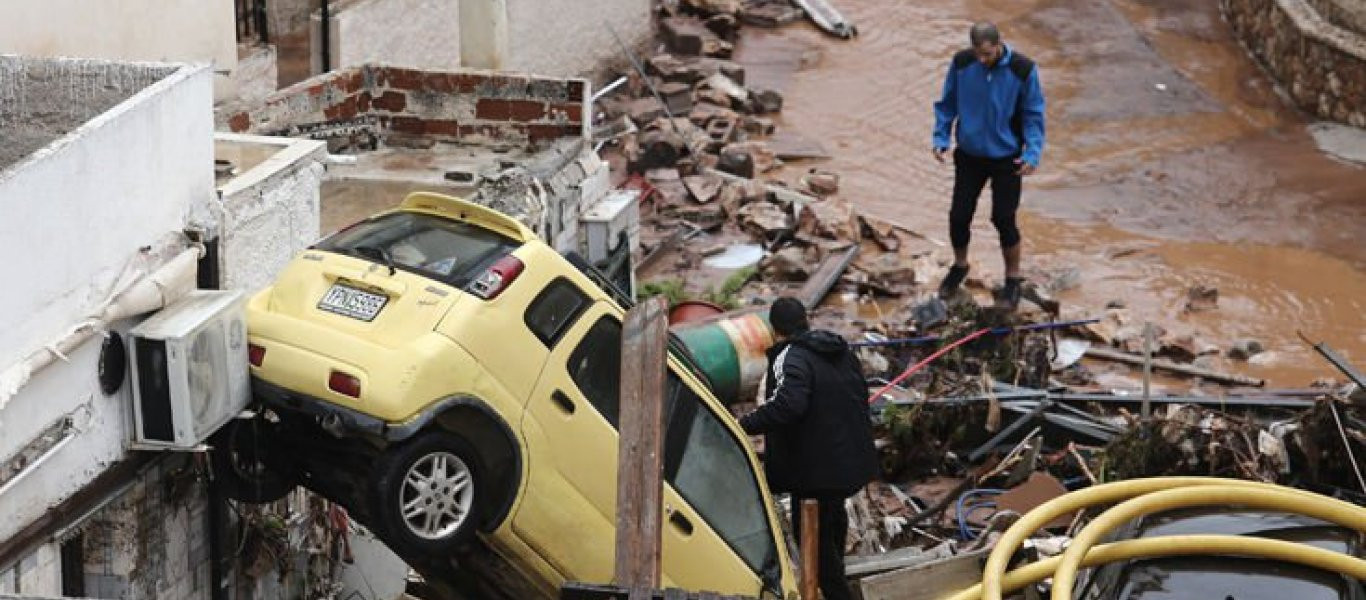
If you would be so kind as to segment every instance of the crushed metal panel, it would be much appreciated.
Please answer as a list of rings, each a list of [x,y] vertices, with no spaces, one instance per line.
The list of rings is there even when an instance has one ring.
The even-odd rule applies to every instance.
[[[945,598],[980,582],[988,549],[973,552],[865,578],[859,582],[862,600],[937,600]]]

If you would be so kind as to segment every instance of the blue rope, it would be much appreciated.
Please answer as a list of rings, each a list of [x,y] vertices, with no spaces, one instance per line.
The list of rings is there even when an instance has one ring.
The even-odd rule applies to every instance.
[[[1014,327],[1000,327],[989,330],[991,334],[1001,335],[1012,332],[1032,331],[1063,328],[1100,322],[1099,317],[1081,320],[1033,324]],[[857,348],[862,347],[920,345],[942,341],[942,336],[922,336],[924,337],[905,338],[876,341],[851,342],[849,346]]]
[[[956,517],[958,521],[960,537],[966,540],[975,538],[967,524],[966,518],[971,512],[983,508],[995,508],[996,504],[990,501],[975,505],[968,509],[965,505],[969,498],[981,495],[998,495],[1003,493],[1007,490],[990,488],[981,488],[965,491],[958,499],[956,503]]]

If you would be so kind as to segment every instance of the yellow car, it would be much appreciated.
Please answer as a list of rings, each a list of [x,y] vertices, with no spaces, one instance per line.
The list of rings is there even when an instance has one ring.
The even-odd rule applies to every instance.
[[[327,238],[295,259],[271,286],[252,298],[248,306],[250,360],[258,412],[218,433],[215,469],[230,495],[253,502],[279,498],[298,482],[343,504],[405,558],[447,554],[479,532],[485,542],[547,593],[565,581],[610,582],[613,576],[620,346],[624,299],[592,270],[556,253],[520,223],[498,212],[451,197],[419,192],[408,196],[398,209],[371,217]],[[665,586],[775,598],[795,598],[796,587],[773,502],[744,434],[681,353],[669,353],[662,568]]]

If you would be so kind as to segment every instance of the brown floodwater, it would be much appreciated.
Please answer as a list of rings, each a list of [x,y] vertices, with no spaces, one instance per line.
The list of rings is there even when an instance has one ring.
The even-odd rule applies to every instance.
[[[1041,172],[1027,182],[1022,215],[1030,273],[1040,276],[1074,266],[1081,270],[1080,286],[1060,295],[1070,316],[1097,314],[1110,301],[1122,301],[1134,316],[1224,347],[1241,337],[1259,338],[1270,350],[1249,364],[1218,360],[1218,367],[1266,378],[1272,387],[1299,387],[1323,376],[1341,377],[1298,339],[1297,329],[1331,344],[1360,366],[1366,364],[1366,168],[1337,162],[1318,151],[1305,128],[1310,121],[1282,101],[1273,86],[1232,37],[1213,0],[926,0],[914,3],[879,0],[839,0],[838,7],[859,29],[861,37],[847,42],[828,38],[807,24],[774,31],[747,30],[736,51],[752,85],[777,87],[787,98],[779,126],[821,141],[833,158],[795,163],[776,174],[790,181],[813,165],[841,173],[842,194],[867,211],[933,237],[944,239],[952,171],[929,156],[932,104],[939,94],[948,57],[965,44],[967,27],[975,18],[998,21],[1008,42],[1038,61],[1048,98],[1048,143]],[[974,227],[974,265],[989,276],[1000,273],[993,232],[983,209]],[[1211,312],[1184,313],[1186,291],[1196,283],[1219,288],[1219,307]]]

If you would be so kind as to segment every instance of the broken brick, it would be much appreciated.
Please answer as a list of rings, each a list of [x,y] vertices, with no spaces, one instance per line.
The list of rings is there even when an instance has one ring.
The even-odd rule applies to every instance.
[[[234,132],[243,132],[248,130],[251,125],[250,115],[244,111],[236,114],[229,118],[228,122],[230,130]]]
[[[380,97],[373,99],[371,104],[374,108],[391,112],[401,112],[406,108],[407,98],[405,93],[390,90],[385,92]]]

